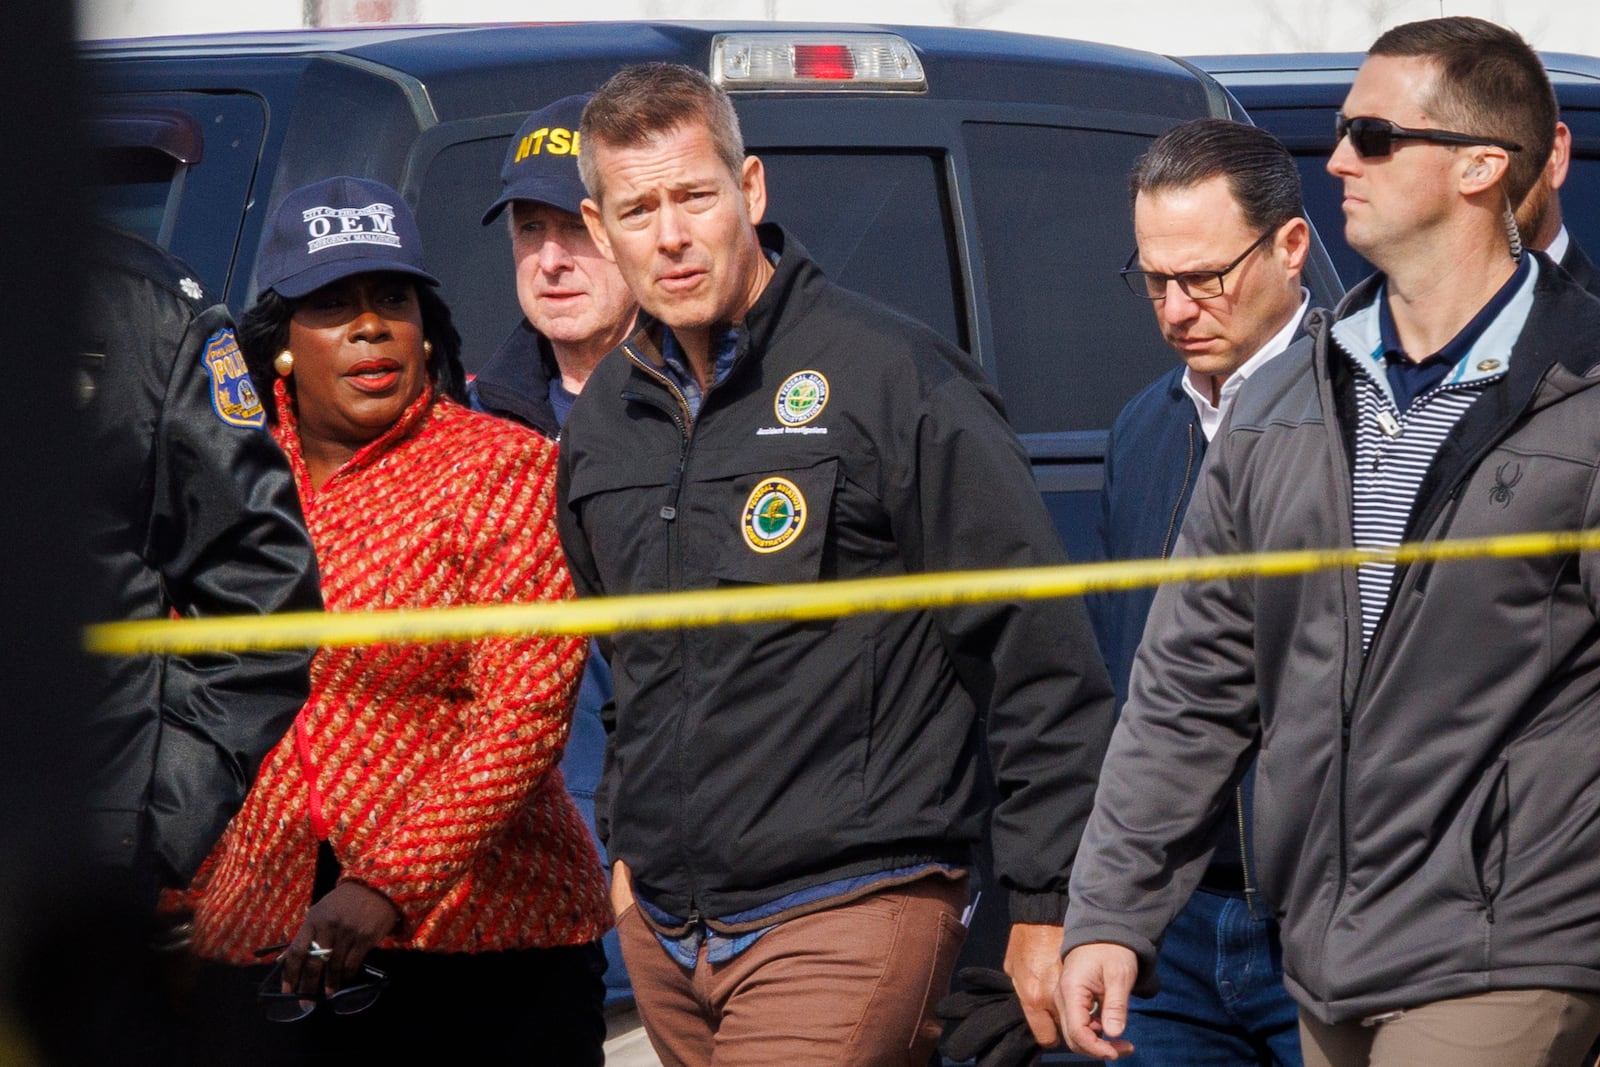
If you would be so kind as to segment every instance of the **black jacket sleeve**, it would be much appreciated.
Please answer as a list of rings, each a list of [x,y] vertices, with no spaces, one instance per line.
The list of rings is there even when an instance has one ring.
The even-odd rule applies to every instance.
[[[570,465],[571,449],[561,449],[558,465],[557,493],[558,501],[558,530],[575,590],[579,597],[604,596],[605,592],[588,540],[575,510],[569,507]],[[613,693],[604,701],[599,713],[606,737],[602,769],[594,797],[594,823],[596,834],[603,847],[609,847],[610,803],[616,774],[614,746],[611,741],[616,722],[616,700]],[[610,636],[602,636],[595,640],[603,659],[609,664],[612,660],[614,649]]]
[[[321,610],[315,558],[286,459],[265,430],[258,398],[237,356],[227,308],[212,304],[186,270],[146,244],[111,244],[99,266],[89,307],[88,431],[104,463],[91,507],[95,619],[256,614]],[[310,650],[131,658],[100,664],[101,694],[91,722],[100,857],[115,867],[146,869],[162,884],[181,885],[192,875],[244,798],[261,761],[287,730],[308,695]]]
[[[1093,803],[1098,773],[1112,726],[1112,691],[1080,599],[1050,599],[976,605],[939,613],[945,643],[963,683],[984,717],[997,794],[991,825],[996,875],[1009,892],[1012,922],[1060,923],[1064,917],[1071,866]],[[914,453],[901,459],[908,489],[893,518],[909,569],[930,572],[1044,566],[1065,562],[1056,531],[1044,507],[1023,450],[989,387],[958,374],[930,388],[909,439]]]
[[[220,427],[211,406],[212,377],[202,356],[208,340],[224,329],[214,308],[191,324],[180,344],[157,445],[150,556],[178,613],[191,617],[322,610],[315,560],[286,460],[266,431]],[[169,658],[162,685],[163,722],[148,819],[153,847],[169,871],[185,880],[194,871],[243,799],[262,759],[285,733],[308,696],[310,649]]]

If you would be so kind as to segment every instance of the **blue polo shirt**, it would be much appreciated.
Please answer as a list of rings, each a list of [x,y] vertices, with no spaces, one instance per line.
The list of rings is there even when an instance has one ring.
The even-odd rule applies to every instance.
[[[1441,384],[1466,353],[1470,351],[1488,327],[1506,308],[1530,274],[1532,257],[1524,254],[1511,276],[1465,327],[1438,351],[1419,361],[1412,361],[1403,349],[1385,291],[1378,300],[1378,321],[1383,360],[1395,407],[1400,414],[1407,412],[1414,400]]]

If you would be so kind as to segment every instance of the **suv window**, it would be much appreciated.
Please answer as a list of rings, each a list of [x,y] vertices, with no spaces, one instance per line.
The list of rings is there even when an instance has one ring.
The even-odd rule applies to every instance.
[[[499,191],[499,173],[510,135],[460,141],[446,146],[428,162],[415,208],[429,268],[441,282],[442,292],[463,339],[462,360],[468,372],[473,374],[485,364],[522,316],[517,302],[506,212],[486,227],[480,224],[483,213]]]
[[[1037,481],[1070,558],[1094,559],[1102,458],[1109,421],[1133,395],[1173,366],[1175,357],[1162,340],[1148,302],[1130,295],[1118,274],[1134,246],[1125,178],[1153,138],[1143,135],[1054,126],[968,122],[963,129],[994,337],[992,374],[1002,392],[1010,420],[1028,450]]]
[[[167,92],[104,96],[89,126],[97,204],[106,219],[171,249],[192,267],[215,293],[224,293],[262,143],[266,119],[260,99],[247,93]]]
[[[963,126],[995,340],[992,373],[1004,395],[1010,420],[1020,434],[1105,429],[1106,419],[1149,382],[1173,366],[1173,355],[1162,341],[1147,302],[1130,295],[1117,273],[1135,247],[1124,177],[1151,141],[1145,136],[1085,129],[973,122]],[[1091,365],[1097,373],[1075,373],[1071,389],[1062,388],[1062,375]]]
[[[959,347],[970,350],[961,277],[950,222],[952,217],[942,154],[911,151],[827,151],[753,147],[767,169],[768,219],[781,223],[797,237],[833,282],[865,293],[927,325]]]
[[[169,207],[181,164],[161,151],[147,148],[121,147],[105,147],[95,151],[92,156],[96,187],[96,203],[99,213],[108,221],[158,244],[163,242],[169,219]]]

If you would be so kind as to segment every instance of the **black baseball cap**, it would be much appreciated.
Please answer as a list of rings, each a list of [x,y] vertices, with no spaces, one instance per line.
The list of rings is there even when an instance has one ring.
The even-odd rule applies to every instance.
[[[580,94],[563,98],[530,115],[513,138],[501,171],[502,187],[500,195],[483,216],[483,224],[487,225],[496,218],[507,204],[516,200],[543,202],[573,214],[581,214],[581,202],[587,195],[579,176],[577,162],[580,149],[579,127],[582,113],[590,94]]]
[[[262,291],[269,288],[290,299],[300,298],[330,283],[353,274],[382,271],[409,274],[436,286],[439,281],[424,268],[420,230],[410,208],[395,190],[378,181],[340,175],[294,190],[279,204],[267,226],[258,263],[258,283]]]

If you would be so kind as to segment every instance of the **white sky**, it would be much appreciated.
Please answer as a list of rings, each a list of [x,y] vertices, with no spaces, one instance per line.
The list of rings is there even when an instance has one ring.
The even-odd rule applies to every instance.
[[[324,9],[398,11],[405,21],[447,22],[571,20],[579,10],[586,19],[713,19],[958,24],[1092,40],[1172,54],[1266,51],[1361,51],[1382,30],[1401,22],[1447,14],[1475,14],[1516,28],[1538,49],[1600,54],[1600,2],[1589,0],[653,0],[568,0],[560,4],[542,0],[319,0]],[[306,0],[79,0],[79,36],[106,37],[248,29],[294,28],[301,25]]]

